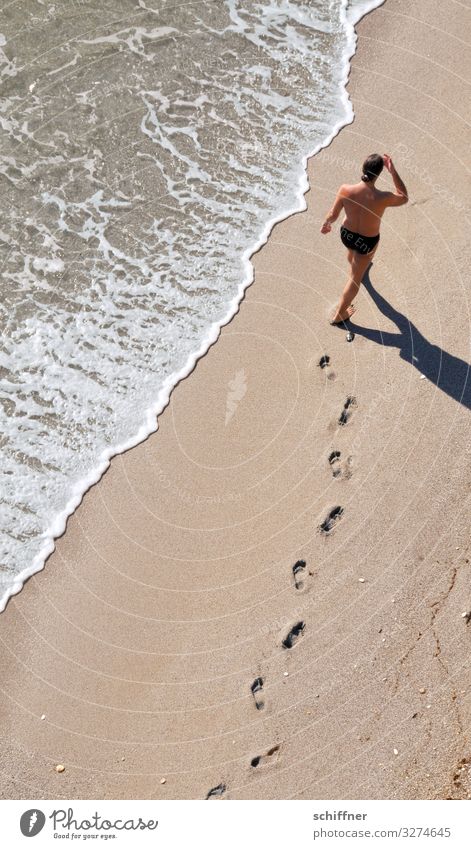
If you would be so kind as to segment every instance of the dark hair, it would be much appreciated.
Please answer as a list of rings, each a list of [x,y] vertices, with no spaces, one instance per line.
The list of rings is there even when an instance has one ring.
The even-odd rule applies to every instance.
[[[362,181],[367,182],[373,180],[380,174],[383,169],[384,164],[383,157],[378,154],[371,154],[365,160],[362,167]]]

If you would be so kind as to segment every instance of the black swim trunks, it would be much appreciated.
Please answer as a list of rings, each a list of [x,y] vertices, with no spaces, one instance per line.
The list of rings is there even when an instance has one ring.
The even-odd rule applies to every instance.
[[[361,254],[369,254],[375,247],[378,243],[380,238],[380,234],[373,236],[364,236],[358,233],[355,233],[344,227],[341,227],[340,232],[341,240],[344,246]]]

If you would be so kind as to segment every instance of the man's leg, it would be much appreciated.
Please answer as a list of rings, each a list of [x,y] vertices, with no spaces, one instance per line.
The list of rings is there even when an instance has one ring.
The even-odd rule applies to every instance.
[[[346,320],[353,314],[355,310],[352,303],[358,293],[364,273],[370,264],[373,256],[376,250],[376,247],[370,254],[363,254],[353,251],[349,251],[349,259],[351,267],[350,277],[344,289],[339,303],[334,315],[331,320],[333,324],[339,322]]]

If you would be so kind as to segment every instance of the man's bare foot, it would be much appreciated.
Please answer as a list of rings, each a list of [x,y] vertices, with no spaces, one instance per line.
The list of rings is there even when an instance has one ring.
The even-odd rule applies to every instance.
[[[355,308],[353,304],[342,312],[336,311],[330,322],[331,325],[340,324],[349,319],[355,312]]]

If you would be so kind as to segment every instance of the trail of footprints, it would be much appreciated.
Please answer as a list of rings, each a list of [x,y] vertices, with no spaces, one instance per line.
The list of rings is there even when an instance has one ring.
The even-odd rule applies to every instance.
[[[351,475],[351,467],[352,457],[347,457],[344,461],[340,450],[333,450],[328,457],[328,462],[332,470],[333,477],[348,479]],[[304,634],[306,626],[304,620],[298,620],[289,630],[280,643],[283,650],[291,651]],[[343,516],[344,510],[341,506],[334,506],[326,515],[318,530],[323,536],[329,536]],[[256,711],[263,711],[265,707],[264,689],[265,683],[264,679],[259,675],[253,681],[250,687]],[[275,755],[279,755],[281,744],[275,744],[263,754],[252,757],[250,764],[251,770],[255,770],[261,765],[276,761]],[[304,589],[307,565],[305,560],[297,560],[291,568],[295,591]],[[338,418],[338,425],[343,427],[349,422],[356,404],[356,398],[348,395]],[[226,793],[226,784],[221,783],[208,791],[206,799],[220,798]],[[319,367],[324,370],[330,367],[330,356],[323,355],[319,362]],[[335,379],[335,372],[330,371],[326,374],[329,379]],[[309,570],[307,574],[313,575]]]

